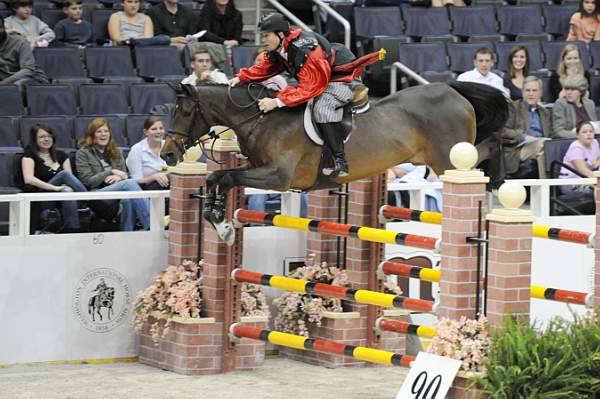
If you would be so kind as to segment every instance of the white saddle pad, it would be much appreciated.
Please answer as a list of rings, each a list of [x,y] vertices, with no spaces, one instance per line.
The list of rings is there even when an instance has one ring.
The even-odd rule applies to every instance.
[[[310,140],[316,144],[320,146],[324,145],[324,142],[317,132],[314,122],[312,118],[313,100],[310,100],[306,105],[303,119],[305,131]],[[353,128],[344,141],[344,145],[349,140],[351,136],[354,129]],[[368,106],[359,112],[360,113],[368,111]]]

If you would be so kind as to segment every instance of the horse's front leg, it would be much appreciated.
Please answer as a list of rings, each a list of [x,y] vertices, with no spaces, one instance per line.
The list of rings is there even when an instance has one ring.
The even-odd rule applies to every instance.
[[[237,169],[223,170],[220,177],[214,205],[210,217],[210,221],[217,231],[220,238],[229,245],[233,244],[235,236],[235,232],[232,223],[225,219],[225,215],[228,191],[232,188],[239,186],[250,187],[260,189],[269,189],[283,191],[289,189],[290,179],[290,174],[286,169],[273,167],[260,167],[262,168],[244,169]]]

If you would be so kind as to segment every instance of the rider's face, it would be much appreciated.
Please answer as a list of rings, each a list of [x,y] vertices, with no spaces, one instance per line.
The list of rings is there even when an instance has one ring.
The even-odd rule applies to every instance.
[[[273,51],[277,49],[279,46],[282,39],[281,37],[282,35],[281,33],[269,32],[264,32],[262,33],[261,34],[261,38],[262,42],[269,51]]]

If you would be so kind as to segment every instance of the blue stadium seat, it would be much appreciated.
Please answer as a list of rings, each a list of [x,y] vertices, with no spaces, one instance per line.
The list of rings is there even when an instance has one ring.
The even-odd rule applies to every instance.
[[[486,43],[484,42],[479,42],[475,43],[447,43],[447,49],[450,61],[450,68],[453,72],[460,73],[474,69],[474,55],[477,50],[483,47],[486,47],[493,51],[494,47],[491,42]]]
[[[440,72],[449,70],[446,58],[446,51],[444,43],[408,43],[399,45],[399,60],[405,65],[416,72],[420,72],[433,71]]]
[[[345,33],[343,26],[338,21],[333,18],[327,18],[323,32],[324,35],[329,41],[334,42],[344,43]],[[350,23],[351,27],[355,25],[353,13],[354,6],[352,1],[346,1],[339,0],[329,3],[331,7]]]
[[[133,84],[130,88],[130,94],[133,113],[140,114],[144,114],[149,113],[154,106],[167,103],[175,103],[175,92],[168,84],[162,83],[144,83],[142,84]]]
[[[245,45],[243,46],[236,46],[232,47],[233,71],[235,73],[239,72],[240,68],[252,66],[254,62],[254,58],[253,57],[257,50],[265,46],[260,46],[252,45],[254,46]]]
[[[591,59],[592,61],[590,67],[594,69],[600,70],[600,41],[592,41],[589,48]]]
[[[49,116],[45,117],[39,116],[25,116],[21,118],[20,125],[20,131],[21,141],[24,146],[28,145],[30,128],[35,124],[43,124],[49,126],[53,131],[55,135],[55,142],[57,147],[63,149],[74,149],[75,145],[72,133],[72,122],[71,118],[64,116]]]
[[[118,147],[128,147],[126,140],[125,142],[124,118],[114,115],[87,115],[85,116],[79,116],[75,118],[73,122],[76,141],[80,143],[87,131],[88,126],[94,119],[99,118],[106,119],[110,126],[115,142]]]
[[[16,118],[9,117],[5,116],[0,116],[0,151],[5,151],[8,149],[14,149],[20,147],[19,138],[17,131],[17,122]]]
[[[498,57],[496,68],[505,71],[508,69],[508,56],[512,48],[518,45],[522,45],[527,49],[529,56],[530,71],[538,70],[543,68],[542,54],[542,50],[539,42],[501,42],[496,44],[496,48]]]
[[[34,49],[34,55],[37,62],[41,69],[44,70],[48,77],[54,80],[77,79],[83,82],[87,81],[92,82],[86,77],[80,57],[79,49],[74,47],[53,47],[39,48]]]
[[[508,35],[529,34],[542,34],[546,32],[543,31],[541,9],[537,6],[504,6],[499,8],[498,13],[498,18],[500,25],[500,33]]]
[[[87,47],[85,50],[85,56],[88,72],[90,77],[96,80],[113,81],[120,80],[135,81],[144,81],[136,75],[134,69],[129,47]]]
[[[590,75],[590,86],[589,90],[590,94],[590,97],[597,105],[600,104],[600,76],[596,76],[592,75],[591,77]]]
[[[549,4],[542,5],[544,20],[545,18],[545,32],[554,35],[557,39],[562,40],[566,39],[569,31],[570,21],[571,16],[578,10],[578,4],[564,4],[560,5],[556,4],[549,5]]]
[[[386,52],[386,56],[384,60],[375,63],[367,68],[367,73],[372,80],[388,82],[390,78],[390,66],[399,59],[399,47],[400,43],[408,43],[412,41],[408,36],[395,37],[391,36],[377,36],[372,39],[371,47],[368,51],[375,49],[385,48]]]
[[[27,87],[27,101],[31,115],[39,116],[58,115],[76,115],[77,111],[75,97],[73,90],[69,85],[49,85],[31,85]]]
[[[47,24],[51,29],[54,29],[54,26],[61,20],[66,18],[66,16],[62,9],[63,8],[45,8],[41,10],[41,20]]]
[[[405,34],[412,37],[435,36],[450,35],[450,22],[446,8],[444,7],[425,8],[419,7],[410,7],[403,10],[406,25]]]
[[[542,43],[542,47],[545,55],[545,67],[550,70],[555,70],[558,66],[560,59],[560,55],[565,45],[570,44],[575,44],[579,48],[581,56],[581,60],[584,68],[586,70],[590,67],[589,58],[589,53],[587,47],[585,43],[580,41],[572,41],[568,42],[564,41],[554,41],[550,42]]]
[[[403,34],[402,27],[402,19],[401,12],[399,7],[354,7],[354,20],[355,22],[354,29],[357,40],[367,39],[376,36],[399,36]]]
[[[553,103],[555,99],[551,90],[551,88],[550,84],[551,78],[549,77],[541,77],[542,83],[542,102],[547,103]]]
[[[24,114],[24,109],[23,105],[22,96],[18,87],[14,85],[0,85],[0,116],[19,116]]]
[[[99,44],[105,43],[109,41],[108,28],[108,21],[113,13],[117,12],[119,10],[111,9],[94,9],[92,16],[92,23],[95,41]]]
[[[128,108],[126,95],[122,86],[118,84],[108,84],[83,84],[79,86],[79,94],[81,113],[84,115],[117,114],[128,114]]]
[[[21,157],[22,149],[17,150],[19,151],[12,151],[0,152],[0,195],[5,194],[15,194],[22,191],[16,187],[18,183],[14,180],[17,173],[15,173],[15,168],[18,167],[17,162],[17,157]]]
[[[450,13],[453,27],[452,32],[455,35],[462,36],[485,35],[493,35],[497,33],[496,18],[494,8],[488,4],[483,6],[459,7],[450,7]]]
[[[146,47],[135,47],[135,54],[138,71],[139,76],[146,79],[159,80],[181,80],[186,76],[181,64],[178,49],[174,46],[150,46]]]
[[[145,120],[151,115],[128,115],[126,119],[126,128],[129,145],[132,146],[144,138],[143,127]],[[165,128],[165,132],[169,129],[171,125],[171,121],[169,115],[157,115],[163,121]]]

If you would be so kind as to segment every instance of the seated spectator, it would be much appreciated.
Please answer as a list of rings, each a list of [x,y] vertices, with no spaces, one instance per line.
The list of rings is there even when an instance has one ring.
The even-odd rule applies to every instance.
[[[120,44],[139,45],[169,45],[171,40],[167,35],[154,35],[154,28],[153,23],[150,17],[140,12],[140,0],[123,0],[123,10],[115,13],[111,15],[108,24],[108,31],[111,42],[116,45]]]
[[[187,84],[195,86],[201,84],[228,84],[228,79],[226,75],[218,70],[213,68],[212,58],[208,51],[204,50],[194,52],[191,58],[191,66],[193,70],[192,74],[181,81],[181,84]]]
[[[508,89],[504,87],[502,78],[491,71],[494,64],[493,53],[488,47],[482,47],[475,52],[474,59],[474,69],[460,74],[457,78],[458,81],[473,82],[487,85],[495,88],[501,91],[504,95],[508,97]]]
[[[89,190],[106,191],[141,191],[139,184],[128,176],[125,161],[121,152],[116,146],[108,122],[102,118],[96,118],[90,124],[82,142],[82,147],[76,152],[76,165],[79,176],[84,184]],[[107,207],[119,200],[121,208],[120,221],[122,231],[130,231],[134,230],[136,218],[140,221],[144,229],[149,229],[149,205],[147,199],[136,198],[132,199],[110,200],[105,202]]]
[[[57,44],[62,44],[68,46],[77,46],[82,48],[89,44],[93,43],[93,29],[91,23],[82,19],[83,9],[82,0],[68,0],[64,3],[63,10],[68,17],[56,23],[54,30],[56,35],[55,42]]]
[[[191,8],[186,5],[178,4],[178,0],[163,0],[163,2],[155,5],[149,10],[148,15],[151,18],[155,35],[165,35],[170,37],[170,44],[179,46],[181,48],[193,40],[190,36],[196,33],[198,25],[196,19],[193,14]]]
[[[203,8],[199,23],[198,31],[206,30],[203,40],[221,44],[225,46],[235,46],[240,44],[241,40],[243,24],[241,12],[235,7],[234,0],[207,0]]]
[[[522,99],[523,95],[522,91],[525,77],[528,76],[529,70],[529,57],[527,48],[523,46],[519,45],[512,48],[508,57],[508,68],[506,73],[503,78],[504,85],[509,91],[511,99],[516,101]]]
[[[35,124],[30,128],[29,142],[25,149],[21,164],[25,192],[83,192],[87,191],[83,184],[73,175],[69,158],[65,152],[55,149],[54,135],[51,129],[45,125]],[[70,232],[78,231],[80,227],[77,201],[61,201],[64,225],[61,231]]]
[[[438,181],[438,178],[429,166],[421,165],[417,166],[410,163],[405,163],[396,166],[388,170],[387,179],[387,183],[421,183]],[[424,191],[425,197],[425,210],[438,212],[442,211],[442,189],[428,189]],[[408,196],[403,195],[404,191],[393,191],[395,198],[396,207],[409,207]]]
[[[575,127],[584,122],[597,120],[594,102],[584,96],[588,88],[588,81],[581,75],[570,75],[565,78],[564,83],[565,96],[557,100],[554,105],[552,114],[553,118],[553,138],[576,138],[576,132]]]
[[[16,34],[7,34],[3,21],[0,17],[0,84],[12,84],[17,85],[22,91],[25,85],[32,83],[48,83],[48,79],[42,70],[37,66],[30,46],[24,38]]]
[[[155,116],[149,116],[144,123],[144,139],[132,146],[127,158],[126,163],[132,179],[135,179],[144,190],[160,190],[169,188],[169,180],[168,175],[165,171],[166,163],[160,156],[161,149],[164,143],[165,128],[161,119]]]
[[[564,85],[564,81],[568,75],[581,75],[587,80],[589,88],[590,77],[588,71],[584,70],[579,49],[575,44],[568,44],[563,49],[560,56],[559,64],[555,72],[552,73],[550,81],[550,89],[552,97],[554,101],[565,96]]]
[[[542,94],[542,81],[537,77],[528,75],[523,84],[523,98],[511,104],[509,117],[502,132],[504,163],[506,173],[510,175],[517,174],[527,169],[533,169],[533,163],[537,162],[536,168],[540,178],[545,178],[545,171],[543,153],[543,144],[552,134],[552,117],[551,112],[540,105]]]
[[[14,32],[20,34],[30,43],[31,47],[46,47],[55,38],[55,34],[48,26],[48,25],[35,16],[31,15],[33,7],[33,0],[14,0],[10,4],[16,15],[5,18],[5,26],[8,33]]]
[[[594,177],[594,171],[598,170],[600,163],[600,146],[594,136],[594,128],[590,122],[582,122],[577,127],[576,140],[570,145],[563,159],[563,163],[577,171],[582,176],[579,176],[568,169],[563,167],[560,172],[560,178],[569,178]],[[587,185],[573,185],[571,186],[562,186],[561,191],[566,194],[573,191],[577,191],[591,193],[594,187]]]
[[[578,11],[573,14],[570,19],[570,27],[567,40],[570,41],[580,40],[589,43],[593,40],[600,40],[600,34],[599,24],[600,20],[600,11],[597,6],[596,0],[580,0]]]
[[[261,82],[260,83],[265,87],[275,91],[279,91],[287,86],[287,80],[280,74],[279,74]],[[258,48],[253,57],[254,65],[259,65],[264,57],[268,55],[268,50],[265,48]]]

